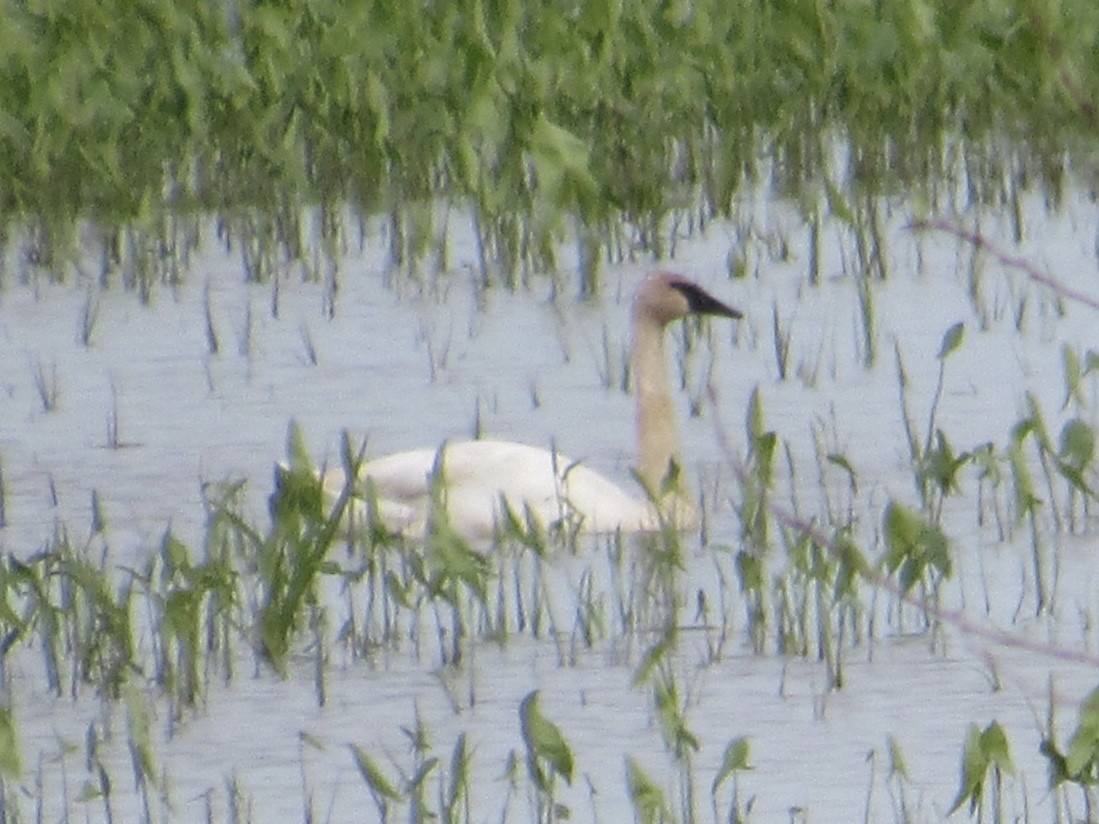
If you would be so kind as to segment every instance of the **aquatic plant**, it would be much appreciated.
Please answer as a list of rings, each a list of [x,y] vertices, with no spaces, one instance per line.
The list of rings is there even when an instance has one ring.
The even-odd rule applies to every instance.
[[[960,809],[964,804],[968,804],[970,815],[982,816],[986,804],[991,808],[990,817],[992,821],[1004,821],[1002,790],[1003,776],[1012,774],[1014,769],[1007,737],[999,723],[992,721],[982,731],[975,723],[969,726],[964,747],[960,788],[950,812]]]
[[[0,112],[0,222],[22,224],[32,270],[63,279],[76,265],[78,221],[94,223],[104,283],[116,272],[147,301],[157,283],[179,283],[195,240],[193,225],[179,215],[215,212],[250,281],[276,283],[290,268],[324,274],[333,312],[339,274],[311,258],[301,206],[316,205],[322,250],[335,251],[354,230],[341,215],[343,204],[388,223],[393,267],[413,273],[424,258],[445,266],[448,213],[438,202],[469,205],[484,279],[494,272],[513,289],[532,271],[555,270],[560,241],[575,238],[579,295],[597,292],[599,260],[674,253],[678,237],[737,211],[736,199],[759,156],[774,157],[773,188],[818,216],[822,207],[849,220],[867,283],[888,273],[876,192],[915,187],[937,202],[963,154],[971,199],[991,203],[1004,196],[1003,169],[1017,152],[1056,190],[1063,153],[1096,127],[1087,94],[1095,74],[1086,3],[1039,9],[1023,4],[975,4],[958,16],[941,2],[910,9],[699,2],[656,13],[645,3],[598,0],[579,10],[529,8],[516,1],[487,6],[475,0],[410,7],[387,1],[358,8],[337,0],[224,7],[146,0],[142,16],[120,14],[118,4],[79,2],[48,9],[9,5],[0,10]],[[863,289],[864,359],[873,363],[872,289]]]
[[[1079,3],[1059,6],[827,5],[699,2],[654,10],[644,4],[597,2],[567,10],[472,2],[352,8],[336,0],[202,8],[151,0],[127,16],[110,4],[3,8],[0,26],[0,242],[23,280],[81,278],[76,341],[94,349],[104,337],[97,289],[119,284],[151,303],[159,287],[179,287],[200,244],[222,243],[278,319],[290,276],[321,284],[323,316],[336,315],[349,269],[340,255],[378,233],[388,252],[387,284],[449,276],[452,227],[472,225],[476,289],[528,287],[536,274],[553,269],[552,293],[594,298],[606,287],[605,264],[675,254],[718,215],[730,216],[729,276],[762,280],[769,261],[792,261],[803,288],[817,290],[834,276],[821,247],[836,240],[854,293],[856,352],[865,370],[878,368],[884,289],[899,277],[888,247],[892,192],[913,192],[919,213],[1004,203],[1017,243],[1023,236],[1020,193],[1040,184],[1053,204],[1064,194],[1066,170],[1094,141],[1094,10]],[[985,623],[952,606],[955,554],[943,510],[957,502],[992,542],[1012,541],[1023,528],[1024,599],[1044,621],[1058,618],[1059,537],[1086,531],[1097,483],[1088,380],[1094,381],[1095,353],[1064,344],[1062,409],[1025,395],[1015,424],[966,444],[946,425],[946,362],[999,321],[1025,333],[1046,308],[1098,304],[962,224],[929,218],[912,226],[960,240],[973,319],[947,329],[934,362],[938,378],[925,415],[896,346],[900,457],[915,492],[880,495],[875,480],[819,412],[808,466],[782,425],[764,414],[793,371],[815,386],[819,367],[791,361],[795,319],[772,304],[770,335],[779,388],[757,387],[749,399],[741,451],[725,447],[701,498],[704,556],[671,529],[634,545],[619,535],[590,542],[510,508],[488,548],[461,539],[438,506],[423,541],[385,533],[370,489],[346,488],[326,497],[301,438],[291,436],[289,468],[274,485],[269,520],[249,512],[244,484],[208,485],[206,539],[194,550],[166,529],[137,569],[118,570],[103,498],[91,489],[87,541],[59,525],[39,549],[0,555],[0,657],[54,695],[101,700],[103,717],[125,706],[125,744],[146,820],[171,817],[170,781],[158,772],[156,724],[177,725],[201,710],[215,679],[231,685],[250,655],[254,671],[312,680],[318,707],[327,703],[336,660],[380,666],[396,652],[448,679],[473,671],[479,650],[533,642],[564,668],[601,655],[630,673],[668,771],[651,771],[641,741],[625,758],[625,791],[638,821],[696,820],[708,785],[715,819],[749,819],[749,739],[733,738],[719,759],[698,756],[730,733],[705,728],[693,713],[695,678],[742,651],[821,660],[827,690],[844,689],[851,655],[870,654],[887,634],[950,624],[968,639],[1089,662],[1086,652],[1049,649],[994,625],[986,593]],[[403,757],[354,744],[349,753],[382,819],[471,821],[476,748],[460,733],[446,757],[417,709]],[[520,750],[502,774],[532,802],[508,818],[553,820],[578,811],[568,796],[584,755],[528,694],[518,705]],[[1011,817],[1012,763],[1005,728],[968,728],[954,810],[989,820]],[[20,746],[18,700],[0,711],[0,806],[9,820],[46,819],[44,771]],[[1043,748],[1064,819],[1075,816],[1070,791],[1091,818],[1095,784],[1092,697],[1062,751],[1051,720]],[[85,736],[76,810],[119,820],[123,777],[103,752],[112,733],[104,720]],[[226,358],[225,317],[242,359],[262,352],[254,307],[226,317],[206,284],[202,310],[207,360]],[[713,374],[712,339],[689,328],[678,341],[679,375],[695,415]],[[741,195],[755,181],[806,217],[807,242],[781,228],[763,235]],[[889,738],[886,781],[897,821],[918,819],[898,743]],[[224,795],[228,820],[250,819],[248,788],[235,773],[205,800],[208,820]],[[58,364],[30,362],[41,412],[63,411]],[[604,328],[596,371],[607,389],[629,385],[629,368]],[[453,358],[449,329],[420,329],[433,381]],[[1024,286],[999,305],[988,299],[992,265],[1023,273]],[[479,684],[445,688],[458,713],[476,705]],[[119,397],[113,385],[105,443],[121,448]],[[337,459],[350,479],[366,449],[347,438]],[[486,430],[489,405],[477,397],[471,430]],[[311,331],[300,326],[305,361],[319,362]],[[593,798],[616,780],[585,774]],[[306,819],[321,818],[303,778]],[[716,528],[722,509],[735,512],[734,529]],[[576,278],[559,277],[575,249]]]
[[[571,748],[558,726],[543,715],[538,704],[538,691],[532,691],[525,696],[520,705],[519,711],[520,727],[526,751],[527,773],[533,785],[536,799],[537,821],[549,823],[570,818],[569,809],[558,803],[555,792],[556,782],[559,778],[571,784],[574,772],[574,757]]]

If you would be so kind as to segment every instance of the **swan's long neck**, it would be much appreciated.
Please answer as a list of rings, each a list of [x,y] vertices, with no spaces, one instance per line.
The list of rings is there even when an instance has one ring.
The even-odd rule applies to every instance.
[[[648,315],[636,311],[633,320],[632,365],[635,384],[637,424],[638,474],[652,493],[659,494],[672,461],[682,467],[673,403],[670,391],[664,345],[664,326]]]

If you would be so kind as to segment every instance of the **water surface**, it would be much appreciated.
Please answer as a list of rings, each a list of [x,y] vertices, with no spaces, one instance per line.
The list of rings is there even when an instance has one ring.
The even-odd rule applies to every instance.
[[[333,318],[324,284],[302,281],[291,266],[278,284],[278,314],[273,315],[273,285],[244,283],[238,256],[209,237],[183,285],[159,288],[148,307],[121,290],[37,282],[0,291],[0,451],[6,520],[0,546],[18,557],[30,557],[62,526],[80,543],[91,529],[93,490],[105,515],[108,563],[120,570],[143,563],[168,528],[196,549],[205,536],[204,483],[246,478],[252,518],[263,522],[273,462],[284,455],[289,423],[299,422],[319,460],[337,460],[341,431],[365,437],[371,456],[482,434],[555,447],[628,485],[634,408],[621,387],[629,293],[652,264],[607,265],[600,297],[578,302],[541,279],[523,293],[477,287],[474,245],[455,229],[450,272],[417,276],[388,270],[383,226],[377,224],[363,251],[343,258]],[[962,320],[967,338],[948,363],[937,423],[961,451],[990,441],[1002,451],[1032,392],[1055,431],[1074,413],[1094,419],[1095,382],[1084,381],[1083,411],[1064,408],[1063,346],[1085,354],[1096,322],[1093,310],[1063,301],[985,255],[972,271],[972,250],[941,233],[913,234],[900,207],[885,217],[889,278],[872,286],[874,360],[870,365],[852,236],[840,222],[825,223],[821,284],[807,283],[808,235],[793,209],[772,201],[744,226],[714,221],[703,236],[681,239],[673,265],[746,312],[740,324],[711,323],[687,352],[682,331],[673,332],[670,356],[687,374],[677,395],[689,477],[707,500],[709,547],[691,539],[684,588],[714,604],[738,591],[732,559],[741,536],[733,508],[740,495],[716,430],[719,421],[741,458],[746,400],[758,388],[768,425],[788,444],[797,472],[779,480],[780,498],[812,518],[834,505],[849,507],[868,553],[881,552],[880,512],[890,498],[916,505],[899,399],[896,354],[903,359],[913,419],[924,427],[938,376],[937,354],[945,329]],[[649,690],[631,685],[646,639],[609,638],[592,648],[519,634],[502,646],[474,641],[460,667],[441,667],[429,638],[419,656],[406,648],[330,662],[326,705],[318,708],[308,650],[283,679],[249,660],[179,722],[151,696],[157,755],[169,804],[153,806],[156,820],[229,819],[227,780],[240,786],[253,821],[290,820],[310,804],[319,821],[369,820],[376,809],[347,746],[368,750],[392,777],[415,770],[406,731],[421,719],[434,755],[445,761],[460,734],[467,734],[473,757],[471,820],[529,820],[533,802],[505,774],[510,752],[522,755],[518,703],[533,688],[576,752],[578,779],[560,795],[578,820],[626,821],[631,815],[623,764],[632,755],[674,800],[680,769],[663,745]],[[757,821],[785,820],[792,809],[812,821],[939,819],[954,801],[965,728],[997,720],[1008,731],[1018,772],[1006,784],[1007,808],[1041,821],[1053,815],[1044,762],[1037,750],[1054,685],[1058,722],[1066,732],[1094,679],[1093,668],[987,642],[951,626],[934,636],[865,595],[879,615],[874,638],[846,646],[843,689],[831,691],[823,663],[749,650],[742,605],[731,605],[732,639],[713,657],[714,626],[688,608],[675,664],[689,725],[702,744],[692,759],[698,818],[710,821],[710,786],[728,740],[749,736],[754,769],[737,779]],[[1050,530],[1042,537],[1056,558],[1052,617],[1034,620],[1035,587],[1027,531],[1019,526],[1006,542],[975,518],[976,471],[961,479],[962,503],[947,502],[944,528],[954,541],[957,575],[943,596],[975,622],[1095,655],[1096,574],[1085,518],[1075,536]],[[7,691],[19,724],[29,793],[98,818],[103,802],[76,800],[95,774],[78,754],[90,725],[101,731],[119,820],[143,814],[130,776],[123,710],[86,693],[73,702],[48,695],[34,651],[22,651],[7,663]],[[1081,196],[1053,214],[1036,194],[1025,201],[1023,244],[1013,245],[1008,219],[985,216],[982,231],[1059,279],[1097,295],[1094,204]],[[585,570],[604,582],[604,548],[550,563],[564,605]],[[855,491],[840,471],[821,473],[813,438],[857,470]],[[789,339],[788,378],[781,381],[774,346],[775,316]],[[888,775],[890,735],[906,756],[907,779]],[[730,281],[728,260],[745,255],[750,277]],[[88,305],[96,316],[89,346],[79,340]],[[210,351],[207,305],[219,346]]]

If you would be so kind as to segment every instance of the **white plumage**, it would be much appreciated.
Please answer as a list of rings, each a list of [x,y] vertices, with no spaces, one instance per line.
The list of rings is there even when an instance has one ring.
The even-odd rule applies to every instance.
[[[555,451],[507,441],[478,440],[449,443],[440,448],[403,452],[368,461],[362,466],[355,486],[356,518],[366,511],[363,501],[377,506],[375,514],[387,531],[411,536],[422,535],[428,527],[436,500],[445,505],[449,526],[468,539],[490,539],[504,522],[506,505],[523,522],[533,514],[544,528],[563,527],[571,532],[600,533],[652,531],[669,522],[681,530],[696,524],[695,510],[682,477],[669,485],[664,481],[682,465],[663,347],[665,325],[690,314],[706,314],[737,318],[740,314],[679,274],[657,271],[640,284],[633,299],[631,356],[637,407],[638,476],[645,486],[635,497],[598,473]],[[326,470],[322,481],[327,494],[337,496],[346,484],[343,471]]]
[[[467,538],[488,539],[505,520],[504,501],[522,522],[532,513],[544,527],[575,527],[584,532],[638,531],[659,528],[654,511],[593,470],[553,451],[511,441],[479,440],[450,443],[441,448],[441,454],[427,449],[398,453],[368,462],[361,471],[363,493],[376,495],[379,514],[384,525],[394,532],[417,535],[425,531],[432,504],[430,480],[436,468],[436,459],[441,459],[442,479],[439,487],[451,525]],[[329,484],[343,485],[343,473],[338,471],[333,479],[325,478],[331,492],[339,491]]]

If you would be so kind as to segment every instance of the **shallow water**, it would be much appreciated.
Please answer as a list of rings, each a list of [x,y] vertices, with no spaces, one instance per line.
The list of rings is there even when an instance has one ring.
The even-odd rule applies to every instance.
[[[649,265],[608,266],[603,297],[583,304],[553,295],[548,282],[521,294],[475,288],[473,247],[455,230],[451,274],[418,278],[387,271],[381,227],[365,251],[342,259],[335,318],[325,317],[325,286],[288,276],[278,284],[279,317],[272,317],[273,285],[244,284],[238,257],[208,243],[184,286],[160,289],[148,308],[119,290],[90,293],[85,285],[10,285],[0,296],[0,453],[6,518],[0,548],[22,558],[40,549],[61,523],[80,541],[90,531],[93,489],[106,515],[110,564],[136,566],[156,548],[167,526],[193,548],[204,536],[203,482],[248,478],[251,513],[262,522],[274,461],[283,456],[289,421],[298,420],[319,459],[336,460],[343,429],[366,437],[371,456],[471,436],[478,421],[487,436],[551,445],[627,484],[632,450],[633,403],[619,388],[606,389],[604,340],[610,341],[612,385],[621,374],[628,294]],[[991,440],[1002,450],[1030,392],[1039,399],[1054,434],[1065,417],[1062,345],[1086,351],[1095,322],[1093,310],[1069,303],[1058,307],[1049,293],[987,258],[976,289],[967,279],[971,251],[943,234],[913,235],[900,208],[886,223],[890,278],[873,286],[875,363],[867,368],[851,241],[841,225],[827,226],[821,286],[806,285],[807,236],[792,210],[773,202],[756,216],[748,248],[738,245],[744,228],[713,222],[704,237],[680,241],[674,266],[746,311],[740,324],[713,323],[687,359],[687,389],[678,393],[686,461],[710,498],[710,539],[716,547],[737,545],[732,474],[717,444],[714,420],[721,421],[740,454],[746,399],[758,387],[768,424],[790,445],[799,473],[780,481],[781,498],[815,514],[829,501],[852,507],[867,545],[879,549],[879,512],[887,499],[915,501],[900,409],[894,349],[904,358],[912,415],[923,428],[939,372],[936,356],[945,329],[965,320],[967,339],[948,363],[938,423],[960,451]],[[382,651],[371,661],[335,661],[327,677],[328,704],[318,709],[309,660],[301,660],[285,681],[244,661],[230,685],[213,687],[203,707],[174,725],[165,706],[152,721],[170,802],[153,817],[227,820],[227,779],[238,781],[255,821],[299,819],[309,796],[319,821],[370,820],[376,810],[346,746],[363,746],[393,776],[414,770],[406,732],[420,713],[435,755],[445,762],[460,733],[467,733],[474,759],[472,820],[527,819],[533,812],[525,789],[510,789],[504,772],[509,753],[522,753],[517,711],[522,697],[535,687],[576,752],[579,779],[561,793],[577,821],[629,819],[624,758],[633,755],[673,799],[677,767],[665,751],[647,690],[630,686],[642,650],[611,643],[563,657],[558,643],[519,636],[502,646],[473,644],[462,667],[438,670],[436,656]],[[710,821],[710,785],[727,741],[748,735],[754,769],[738,777],[741,802],[752,797],[754,819],[827,821],[940,819],[953,802],[966,726],[997,720],[1008,730],[1018,771],[1006,790],[1009,808],[1042,821],[1052,816],[1044,762],[1037,750],[1054,683],[1059,726],[1070,731],[1080,700],[1094,684],[1093,667],[993,643],[948,626],[944,638],[903,634],[884,616],[876,638],[845,650],[845,688],[830,692],[822,663],[748,652],[741,625],[716,661],[705,650],[714,631],[697,618],[686,627],[675,660],[689,725],[702,744],[693,760],[698,818]],[[1045,535],[1057,559],[1053,619],[1030,622],[1035,596],[1026,529],[1004,544],[974,518],[977,482],[972,471],[961,483],[966,505],[947,504],[945,530],[955,540],[957,579],[944,589],[948,606],[962,606],[970,621],[1006,627],[1021,637],[1096,654],[1096,568],[1088,536]],[[102,802],[75,800],[92,771],[59,742],[81,742],[90,722],[116,733],[103,750],[114,771],[114,811],[125,821],[140,814],[140,797],[128,779],[124,712],[86,696],[71,702],[48,696],[31,652],[8,661],[9,695],[19,723],[29,786],[41,779],[45,797],[100,817]],[[1051,215],[1037,196],[1027,200],[1026,242],[1012,246],[1006,220],[984,216],[987,236],[1076,287],[1099,294],[1095,249],[1096,206],[1083,197]],[[689,587],[719,598],[715,568],[735,579],[728,553],[692,544],[688,556]],[[842,453],[859,474],[854,495],[839,471],[820,484],[812,439],[815,426],[828,451]],[[780,381],[773,347],[773,311],[790,335],[789,380]],[[888,737],[897,739],[909,768],[903,789],[888,776]],[[725,261],[743,250],[758,276],[729,282]],[[562,577],[602,563],[594,551],[558,564]],[[90,347],[79,343],[81,318],[91,298],[96,318]],[[56,410],[45,411],[37,381],[56,386]],[[208,351],[206,294],[220,348]],[[716,409],[707,400],[706,364],[712,357]],[[690,396],[703,400],[701,418],[686,414]],[[1096,383],[1083,383],[1092,420]],[[683,357],[683,337],[677,332],[671,357]],[[771,254],[780,235],[790,254]],[[1019,330],[1012,313],[1027,299]]]

